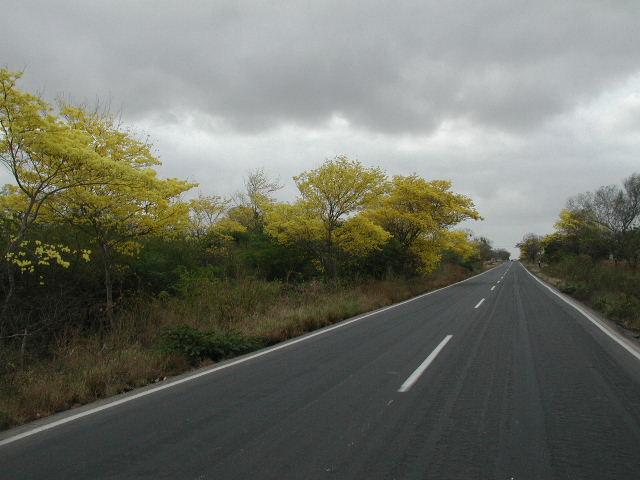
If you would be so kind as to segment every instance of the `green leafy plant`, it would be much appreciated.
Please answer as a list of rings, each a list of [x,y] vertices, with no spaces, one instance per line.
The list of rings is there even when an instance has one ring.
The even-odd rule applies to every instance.
[[[206,358],[216,361],[225,358],[243,354],[257,349],[264,346],[264,341],[258,338],[248,337],[237,332],[229,331],[222,332],[216,331],[203,331],[188,325],[178,325],[165,328],[160,336],[160,350],[168,354],[177,354],[185,356],[193,365]]]

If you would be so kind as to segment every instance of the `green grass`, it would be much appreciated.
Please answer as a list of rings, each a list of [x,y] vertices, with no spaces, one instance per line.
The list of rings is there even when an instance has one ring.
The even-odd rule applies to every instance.
[[[163,294],[157,298],[134,302],[119,315],[115,329],[103,335],[69,332],[54,341],[48,356],[28,359],[24,368],[18,368],[17,351],[4,348],[0,354],[0,363],[6,367],[0,372],[0,428],[7,428],[109,396],[162,380],[166,377],[288,339],[342,320],[469,277],[469,272],[459,267],[448,267],[428,278],[369,281],[356,285],[316,282],[294,285],[249,279],[226,281],[194,276],[184,278],[176,296]]]

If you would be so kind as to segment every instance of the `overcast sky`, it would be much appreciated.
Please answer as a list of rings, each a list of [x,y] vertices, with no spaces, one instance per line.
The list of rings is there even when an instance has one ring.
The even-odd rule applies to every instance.
[[[282,199],[292,199],[296,191],[290,176],[319,165],[325,159],[342,153],[393,174],[417,173],[429,179],[450,178],[456,190],[472,196],[485,220],[467,225],[510,251],[525,232],[548,233],[568,196],[614,182],[640,170],[640,0],[487,1],[303,1],[297,2],[191,1],[2,1],[0,65],[25,72],[22,88],[41,92],[48,100],[63,95],[81,103],[109,102],[112,109],[121,111],[126,123],[152,139],[163,161],[162,174],[197,180],[203,193],[227,195],[241,188],[243,174],[260,166],[283,180]]]

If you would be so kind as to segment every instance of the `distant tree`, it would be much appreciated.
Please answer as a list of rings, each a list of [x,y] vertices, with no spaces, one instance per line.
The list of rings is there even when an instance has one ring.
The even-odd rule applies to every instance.
[[[589,255],[592,259],[605,258],[610,252],[608,241],[609,234],[603,227],[593,221],[581,211],[565,208],[560,213],[559,218],[554,225],[556,231],[544,237],[544,248],[546,261],[555,261],[566,255]]]
[[[472,237],[472,233],[470,231],[462,230],[448,230],[444,236],[444,251],[449,254],[453,254],[458,259],[458,263],[465,264],[477,257],[478,253],[477,246]]]
[[[193,236],[197,238],[203,238],[223,219],[228,212],[231,200],[223,198],[219,196],[211,195],[210,196],[199,194],[197,197],[189,201],[190,217],[190,231]]]
[[[500,249],[495,249],[493,252],[494,257],[498,260],[505,261],[509,260],[511,254],[508,250],[498,248]]]
[[[516,247],[520,249],[521,255],[527,260],[531,262],[539,262],[542,251],[543,243],[543,237],[532,233],[527,233],[520,242],[516,244]]]
[[[488,261],[495,258],[494,253],[492,242],[488,238],[480,236],[474,239],[479,258],[482,261]]]
[[[264,170],[260,168],[249,172],[244,179],[245,190],[236,195],[237,205],[231,212],[231,218],[241,223],[248,229],[255,232],[262,232],[264,225],[264,219],[265,209],[274,204],[274,199],[273,194],[284,187],[277,179],[270,178]]]

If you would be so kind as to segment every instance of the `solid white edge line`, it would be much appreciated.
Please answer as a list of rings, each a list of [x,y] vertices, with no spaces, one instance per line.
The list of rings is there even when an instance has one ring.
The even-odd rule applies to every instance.
[[[482,304],[485,300],[485,298],[482,298],[474,308],[475,309],[476,309],[482,305]]]
[[[571,306],[590,321],[604,333],[637,359],[640,360],[640,352],[627,343],[627,340],[616,332],[610,329],[608,326],[604,325],[596,318],[581,306],[566,296],[545,283],[532,273],[523,265],[522,266],[528,274],[545,288]]]
[[[308,340],[312,338],[346,326],[350,324],[408,303],[463,283],[493,271],[493,268],[463,280],[391,305],[361,315],[356,317],[290,340],[229,362],[170,382],[144,391],[136,394],[129,395],[125,397],[99,406],[23,432],[19,434],[0,440],[0,446],[6,445],[16,441],[99,412],[152,394],[157,392],[216,372],[245,362]]]
[[[399,393],[404,393],[408,391],[413,386],[428,367],[452,337],[452,335],[447,335],[433,351],[429,355],[405,381],[398,390]]]

